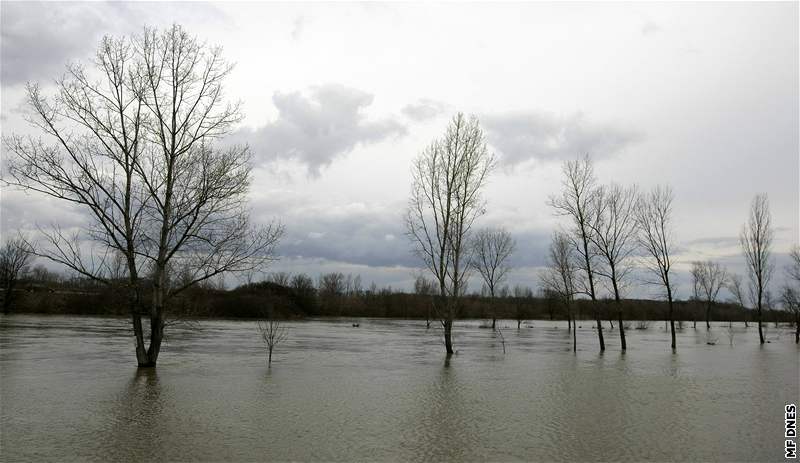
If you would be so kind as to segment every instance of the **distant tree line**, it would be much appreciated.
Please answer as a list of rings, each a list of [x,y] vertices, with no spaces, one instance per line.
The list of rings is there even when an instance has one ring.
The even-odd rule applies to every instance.
[[[372,284],[362,288],[359,276],[334,272],[321,275],[315,279],[307,275],[277,272],[268,275],[263,281],[245,283],[233,289],[226,289],[220,280],[209,280],[188,290],[174,301],[171,313],[175,318],[263,318],[266,309],[275,317],[287,319],[310,317],[383,317],[429,320],[435,294],[424,286],[422,277],[417,279],[418,292],[410,293]],[[127,315],[124,295],[106,285],[84,277],[53,272],[40,264],[32,266],[19,276],[14,290],[15,296],[9,308],[10,313],[106,315]],[[528,287],[516,286],[512,288],[503,285],[494,296],[477,292],[463,296],[459,319],[509,320],[517,327],[535,320],[562,320],[571,325],[577,320],[595,320],[595,309],[589,300],[577,299],[568,307],[563,304],[560,295],[549,291],[534,292]],[[705,320],[707,312],[711,321],[753,321],[754,313],[734,302],[716,302],[709,312],[705,300],[690,299],[675,302],[676,319],[686,321]],[[602,319],[617,318],[620,308],[625,322],[663,320],[666,316],[666,304],[662,301],[625,299],[619,305],[612,299],[600,299],[596,305]],[[792,323],[796,314],[792,312],[774,307],[766,311],[766,320]]]

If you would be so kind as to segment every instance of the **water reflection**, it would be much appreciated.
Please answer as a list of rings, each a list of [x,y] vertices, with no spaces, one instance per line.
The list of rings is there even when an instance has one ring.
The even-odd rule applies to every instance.
[[[112,425],[101,428],[99,445],[96,449],[96,456],[102,460],[115,461],[132,459],[137,460],[155,459],[164,454],[165,439],[168,438],[170,428],[168,408],[172,405],[164,400],[157,368],[147,368],[145,369],[135,369],[134,373],[119,392],[107,401],[109,408],[101,415],[113,418]]]
[[[412,416],[412,421],[403,424],[407,435],[404,440],[411,448],[411,453],[408,459],[418,461],[450,461],[462,459],[472,454],[471,447],[474,441],[468,418],[463,409],[464,404],[458,372],[452,357],[445,357],[442,366],[436,370],[427,385],[416,395],[420,398],[416,414]]]

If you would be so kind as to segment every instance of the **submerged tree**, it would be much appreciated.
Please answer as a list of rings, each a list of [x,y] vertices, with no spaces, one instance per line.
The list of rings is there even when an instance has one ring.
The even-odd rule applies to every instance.
[[[533,291],[528,287],[523,287],[519,285],[514,285],[513,291],[515,314],[515,319],[517,322],[517,329],[521,329],[521,324],[528,316],[527,306],[533,297]]]
[[[425,299],[429,298],[436,294],[436,284],[423,276],[424,275],[417,275],[414,285],[414,290],[416,295]],[[427,308],[426,313],[426,329],[430,328],[431,320],[431,310],[433,303],[426,303],[425,304]]]
[[[707,329],[710,329],[710,317],[711,307],[716,303],[720,290],[726,285],[727,275],[726,269],[718,263],[710,261],[696,261],[692,263],[692,268],[691,273],[698,298],[702,299],[705,303],[705,320]]]
[[[15,296],[14,291],[19,280],[25,273],[27,267],[33,259],[33,249],[29,243],[21,236],[8,240],[0,249],[0,286],[2,286],[3,296],[2,307],[3,313],[7,313]]]
[[[488,152],[483,133],[475,116],[468,118],[459,112],[451,121],[443,138],[434,141],[417,157],[412,168],[412,190],[406,217],[406,228],[416,253],[436,280],[439,296],[435,305],[435,313],[443,325],[445,348],[448,355],[453,354],[452,339],[452,327],[459,310],[459,299],[465,291],[470,259],[469,241],[473,223],[484,211],[484,203],[480,194],[494,163],[493,158]]]
[[[593,230],[589,237],[597,254],[600,258],[601,264],[595,267],[597,274],[605,278],[611,287],[616,306],[622,351],[626,349],[626,342],[622,311],[621,292],[633,267],[630,264],[630,258],[635,248],[637,231],[635,213],[638,194],[636,187],[624,188],[615,184],[600,187],[595,195],[596,202],[592,212],[597,215],[587,223]]]
[[[506,277],[509,270],[508,259],[514,251],[515,243],[510,234],[505,229],[483,229],[475,234],[473,241],[473,251],[472,267],[477,270],[488,290],[491,304],[490,311],[492,318],[492,329],[496,329],[496,315],[493,304],[498,289]]]
[[[762,327],[762,308],[768,284],[771,278],[773,270],[773,265],[771,261],[771,247],[774,234],[771,224],[771,217],[768,200],[766,194],[760,194],[755,197],[752,202],[747,223],[743,226],[740,236],[740,242],[745,256],[750,284],[751,297],[757,310],[759,336],[761,345],[765,342],[765,338]]]
[[[271,362],[274,348],[287,339],[288,335],[287,329],[279,319],[273,316],[272,311],[267,311],[265,319],[259,319],[257,322],[257,327],[261,336],[262,340],[266,345],[268,353],[267,359],[268,367],[271,366]]]
[[[648,255],[645,265],[657,278],[655,283],[663,286],[668,304],[668,317],[671,335],[671,346],[674,351],[676,347],[676,338],[674,318],[673,295],[673,283],[670,278],[672,266],[671,257],[673,241],[671,222],[673,195],[671,188],[659,186],[640,197],[637,206],[637,223],[639,230],[639,242]]]
[[[742,278],[739,274],[731,273],[728,277],[726,287],[733,297],[733,300],[737,306],[744,310],[747,310],[745,296],[742,283]],[[748,326],[747,315],[745,314],[744,322],[746,327]]]
[[[605,346],[599,308],[597,302],[595,275],[595,268],[596,250],[592,244],[593,222],[597,216],[593,209],[597,204],[596,197],[598,192],[591,158],[587,156],[580,159],[565,162],[562,168],[564,178],[562,182],[563,188],[560,196],[554,196],[549,199],[548,204],[553,207],[558,215],[567,217],[570,221],[570,233],[566,234],[577,255],[576,264],[580,272],[580,276],[576,275],[575,285],[579,292],[589,296],[592,302],[592,308],[596,322],[599,342],[601,351],[605,351]]]
[[[178,24],[161,31],[149,28],[135,38],[103,38],[89,70],[81,64],[69,65],[65,76],[56,81],[56,95],[48,99],[36,85],[28,85],[28,101],[33,113],[31,122],[46,138],[14,136],[3,140],[11,156],[6,183],[78,205],[92,220],[84,235],[70,234],[58,228],[44,232],[46,246],[39,254],[99,282],[110,285],[109,258],[120,253],[126,264],[126,289],[136,342],[136,356],[139,367],[155,367],[164,335],[165,313],[171,299],[191,286],[226,272],[253,269],[272,259],[274,247],[283,232],[281,226],[252,227],[245,203],[250,181],[249,150],[245,147],[214,148],[214,142],[227,134],[240,119],[239,105],[224,102],[223,83],[233,67],[222,59],[220,47],[210,47],[191,36]],[[179,285],[169,278],[171,268],[190,269],[188,276]],[[143,316],[149,317],[149,346],[144,340]]]
[[[576,333],[575,318],[572,311],[573,299],[576,293],[575,280],[576,269],[574,248],[568,236],[562,232],[557,232],[553,235],[548,254],[547,268],[540,274],[540,279],[545,290],[559,299],[566,309],[568,320],[572,324],[571,329],[573,337],[573,351],[576,351]]]

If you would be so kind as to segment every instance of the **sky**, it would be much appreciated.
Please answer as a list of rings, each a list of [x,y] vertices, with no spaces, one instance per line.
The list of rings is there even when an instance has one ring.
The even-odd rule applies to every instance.
[[[717,259],[735,273],[745,272],[738,237],[754,195],[765,192],[769,197],[774,227],[775,293],[782,282],[788,252],[799,236],[798,3],[366,3],[1,3],[0,116],[3,136],[31,131],[25,121],[25,82],[38,82],[47,91],[68,62],[87,61],[103,35],[137,35],[145,25],[164,27],[176,22],[201,39],[223,47],[225,58],[236,64],[224,87],[229,100],[241,100],[244,118],[228,141],[250,144],[254,159],[250,206],[255,224],[280,219],[287,231],[279,247],[280,260],[270,270],[317,274],[334,271],[361,275],[362,282],[408,290],[420,265],[404,232],[403,215],[409,199],[412,160],[443,132],[456,111],[477,115],[498,163],[485,189],[486,213],[478,220],[479,227],[506,227],[517,243],[507,284],[536,287],[552,232],[564,223],[545,203],[560,190],[562,162],[588,153],[593,159],[599,183],[637,184],[644,189],[666,183],[675,190],[674,226],[679,298],[692,294],[688,271],[694,259]],[[51,200],[4,187],[0,193],[0,230],[4,239],[19,230],[34,233],[37,226],[79,227],[86,222],[82,212]],[[631,297],[657,297],[657,288],[635,284],[628,290]]]

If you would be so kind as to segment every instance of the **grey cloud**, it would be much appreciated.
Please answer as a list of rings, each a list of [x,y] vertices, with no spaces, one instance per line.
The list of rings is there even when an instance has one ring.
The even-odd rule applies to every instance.
[[[661,27],[656,23],[654,21],[648,20],[642,26],[640,30],[642,35],[646,36],[651,35],[661,30]]]
[[[66,63],[91,57],[103,34],[126,35],[140,32],[145,23],[166,28],[173,22],[198,20],[227,23],[228,17],[212,4],[193,3],[189,9],[185,4],[155,3],[140,4],[124,2],[4,2],[2,8],[0,42],[1,79],[3,85],[11,86],[29,81],[44,81],[58,76],[63,70]]]
[[[318,175],[321,168],[329,165],[336,159],[352,151],[356,146],[376,143],[392,137],[405,135],[408,131],[404,125],[390,118],[372,121],[366,119],[362,111],[373,103],[373,96],[366,92],[336,84],[329,84],[312,88],[307,96],[299,92],[285,93],[275,93],[272,99],[279,113],[275,121],[256,129],[242,129],[232,136],[233,141],[249,143],[258,161],[264,163],[279,159],[290,159],[298,161],[306,165],[311,175]]]
[[[725,248],[733,246],[737,246],[740,244],[739,237],[735,236],[721,236],[719,237],[708,237],[691,240],[686,242],[685,245],[689,248],[698,246],[702,247],[721,248]]]
[[[98,8],[98,4],[83,4],[79,3],[64,5],[37,3],[8,2],[3,4],[2,27],[2,44],[0,50],[2,57],[2,81],[4,85],[13,85],[29,81],[36,81],[55,77],[69,60],[88,56],[105,29],[103,14],[108,8]]]
[[[609,124],[601,124],[590,122],[580,113],[565,117],[559,117],[549,113],[527,112],[483,116],[481,120],[486,130],[489,143],[501,153],[500,161],[509,168],[533,159],[544,161],[557,161],[573,158],[578,155],[589,153],[596,160],[615,156],[629,146],[643,138],[640,133],[632,129],[622,128]]]
[[[441,114],[449,108],[447,104],[431,99],[421,99],[416,103],[407,105],[401,110],[404,115],[417,122],[425,121],[433,118]]]
[[[403,204],[374,204],[358,202],[332,205],[292,192],[277,192],[252,203],[255,218],[266,223],[273,215],[279,217],[286,228],[286,234],[280,243],[279,253],[289,258],[322,259],[357,265],[376,266],[413,266],[418,264],[411,252],[410,244],[404,233],[402,217]]]
[[[301,15],[296,18],[293,24],[291,35],[292,39],[296,41],[300,39],[305,29],[306,23],[307,21],[305,17]]]

